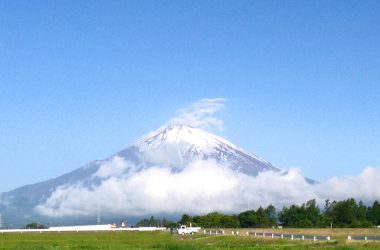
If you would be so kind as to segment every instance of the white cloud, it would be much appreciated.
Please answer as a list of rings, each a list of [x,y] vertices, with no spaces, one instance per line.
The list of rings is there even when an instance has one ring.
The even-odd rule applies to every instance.
[[[341,199],[345,197],[351,197],[366,202],[370,202],[376,199],[379,200],[380,198],[380,191],[378,183],[380,179],[380,169],[372,167],[366,167],[360,174],[356,176],[336,177],[330,179],[318,185],[318,192],[321,197],[328,197],[332,199]]]
[[[298,169],[291,169],[286,172],[262,172],[257,176],[250,176],[233,171],[227,166],[219,164],[211,160],[193,162],[180,172],[174,172],[169,168],[152,167],[129,176],[116,174],[105,180],[99,186],[88,188],[79,184],[71,186],[61,186],[49,197],[45,203],[41,204],[35,208],[40,214],[53,217],[68,216],[95,215],[97,211],[97,205],[101,207],[102,213],[129,216],[147,215],[160,213],[175,214],[185,213],[201,214],[213,211],[230,212],[240,212],[245,210],[273,204],[280,209],[285,205],[300,204],[310,199],[316,199],[321,204],[327,199],[335,199],[339,200],[351,197],[356,199],[370,202],[376,199],[380,199],[380,192],[378,188],[378,181],[380,177],[380,170],[372,167],[365,168],[358,176],[351,176],[339,178],[333,178],[325,182],[313,185],[307,183]],[[108,163],[117,165],[121,162],[115,161]]]
[[[217,112],[224,108],[227,99],[223,98],[204,98],[193,102],[193,103],[188,106],[184,108],[177,110],[177,115],[171,118],[160,127],[157,130],[151,131],[140,139],[143,139],[150,137],[157,133],[157,132],[166,128],[169,126],[180,125],[185,125],[209,131],[213,131],[215,129],[219,131],[223,129],[224,122],[219,118],[216,115]]]
[[[380,190],[377,183],[380,178],[380,169],[371,167],[366,168],[356,176],[336,177],[314,185],[309,184],[302,175],[300,169],[291,169],[286,172],[261,172],[256,176],[251,176],[231,170],[228,165],[223,165],[212,160],[199,160],[187,165],[179,155],[173,155],[174,150],[170,146],[155,150],[149,150],[141,154],[142,162],[149,162],[154,166],[142,170],[124,158],[116,156],[103,164],[93,176],[102,178],[100,185],[90,187],[80,184],[59,186],[45,202],[35,207],[36,211],[45,216],[57,217],[68,216],[95,215],[99,206],[104,214],[114,214],[126,216],[136,216],[162,213],[173,214],[187,213],[202,214],[213,211],[228,212],[238,212],[272,204],[279,209],[290,204],[300,204],[315,198],[322,206],[325,199],[338,200],[353,198],[367,202],[380,199]],[[213,99],[203,99],[195,102],[187,108],[179,110],[179,114],[167,122],[165,126],[181,124],[205,129],[222,128],[224,122],[215,117],[215,113],[224,107],[225,99],[220,97]],[[170,168],[166,166],[184,166],[184,168]]]
[[[97,172],[93,174],[93,177],[108,178],[114,176],[119,176],[125,173],[129,170],[134,169],[135,165],[124,158],[119,156],[114,156],[111,160],[107,162],[100,166]]]
[[[194,102],[189,107],[178,110],[179,114],[175,117],[169,120],[166,125],[188,125],[194,127],[205,129],[207,130],[215,127],[220,130],[222,129],[223,125],[223,121],[219,119],[214,114],[224,107],[224,104],[227,100],[223,98],[205,98]]]

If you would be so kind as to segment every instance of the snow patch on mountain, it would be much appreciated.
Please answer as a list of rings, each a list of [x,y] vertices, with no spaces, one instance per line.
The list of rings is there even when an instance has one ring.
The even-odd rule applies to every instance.
[[[243,172],[254,175],[261,171],[268,170],[280,171],[281,170],[270,163],[255,155],[249,154],[229,141],[200,129],[184,125],[176,125],[159,130],[134,145],[139,151],[141,160],[150,162],[153,165],[170,166],[176,169],[181,169],[187,164],[195,160],[199,160],[214,159],[219,162],[230,165],[235,170],[243,171]]]
[[[229,150],[240,151],[240,152],[248,155],[249,154],[239,148],[235,145],[224,139],[200,129],[184,125],[178,125],[172,126],[159,130],[151,136],[145,139],[136,145],[137,147],[144,148],[153,149],[161,147],[164,145],[176,144],[177,145],[184,145],[186,150],[195,156],[199,155],[203,155],[217,152],[217,149],[222,150]],[[265,163],[269,163],[258,156],[254,156],[250,156],[260,161]]]

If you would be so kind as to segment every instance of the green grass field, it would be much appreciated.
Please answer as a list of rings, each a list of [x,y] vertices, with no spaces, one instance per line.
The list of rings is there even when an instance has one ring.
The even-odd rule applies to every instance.
[[[380,243],[372,242],[346,242],[345,238],[340,238],[327,242],[318,242],[294,240],[269,239],[241,236],[223,235],[225,236],[212,236],[199,234],[192,236],[186,236],[172,235],[162,232],[90,232],[86,233],[42,233],[6,234],[0,235],[0,249],[187,249],[191,250],[196,249],[343,249],[380,249]]]

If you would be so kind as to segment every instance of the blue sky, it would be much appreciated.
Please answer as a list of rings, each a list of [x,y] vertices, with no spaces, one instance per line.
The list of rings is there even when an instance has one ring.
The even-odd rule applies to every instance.
[[[142,135],[158,127],[176,114],[176,110],[202,98],[224,97],[228,100],[219,115],[224,121],[224,130],[217,133],[248,151],[257,154],[281,167],[300,167],[305,175],[321,181],[334,176],[355,175],[367,166],[380,167],[380,25],[380,1],[91,1],[0,1],[0,177],[0,192],[26,184],[52,178],[81,166],[94,159],[102,159],[124,148],[135,141]]]

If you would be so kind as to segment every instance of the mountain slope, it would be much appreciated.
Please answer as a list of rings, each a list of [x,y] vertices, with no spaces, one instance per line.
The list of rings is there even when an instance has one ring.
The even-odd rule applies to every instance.
[[[21,221],[20,217],[24,219],[32,218],[42,219],[45,217],[38,214],[34,208],[39,205],[47,202],[52,195],[60,188],[78,185],[90,189],[95,188],[111,178],[128,178],[152,167],[170,169],[171,172],[180,172],[185,170],[187,166],[196,161],[201,161],[212,160],[225,166],[237,173],[243,173],[250,176],[255,176],[261,171],[280,171],[280,169],[259,157],[250,154],[246,152],[224,139],[202,130],[183,125],[179,125],[160,129],[144,139],[108,158],[104,160],[92,162],[78,169],[57,178],[31,185],[24,186],[9,192],[1,194],[0,199],[0,213],[3,214],[3,221]]]

